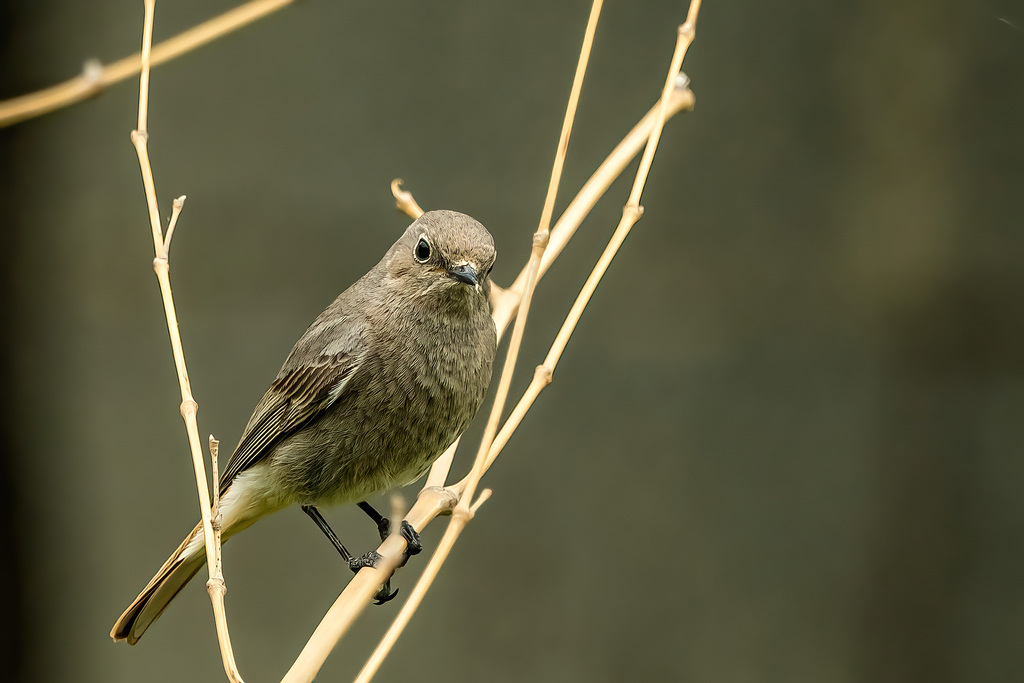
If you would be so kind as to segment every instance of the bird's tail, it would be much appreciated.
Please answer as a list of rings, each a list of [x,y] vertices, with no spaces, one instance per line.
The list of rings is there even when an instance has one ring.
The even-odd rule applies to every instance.
[[[110,633],[114,641],[125,640],[130,644],[134,645],[180,591],[193,577],[206,562],[205,543],[202,523],[199,523],[172,554],[138,596],[115,623]]]

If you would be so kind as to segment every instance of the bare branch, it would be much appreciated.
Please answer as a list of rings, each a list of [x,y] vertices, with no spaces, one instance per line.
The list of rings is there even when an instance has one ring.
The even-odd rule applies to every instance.
[[[93,96],[110,86],[140,73],[142,66],[140,52],[103,67],[95,58],[85,61],[82,74],[65,82],[37,92],[0,102],[0,127],[5,127],[68,106]],[[252,0],[164,41],[152,48],[151,66],[156,66],[169,61],[243,27],[294,2],[294,0]]]
[[[182,399],[181,411],[186,427],[193,463],[202,519],[208,568],[210,573],[208,588],[211,598],[224,667],[229,680],[235,683],[242,681],[235,662],[227,626],[224,596],[226,589],[220,570],[220,533],[215,533],[205,464],[196,417],[198,406],[191,392],[169,277],[168,249],[173,227],[176,223],[183,205],[183,196],[174,202],[172,221],[165,238],[162,231],[154,180],[148,153],[148,107],[152,30],[156,0],[145,0],[145,18],[141,56],[138,127],[131,135],[139,160],[148,204],[155,251],[154,268],[160,287]]]

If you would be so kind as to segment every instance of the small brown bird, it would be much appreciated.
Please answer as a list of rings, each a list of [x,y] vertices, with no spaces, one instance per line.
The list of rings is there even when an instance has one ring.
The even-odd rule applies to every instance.
[[[294,503],[302,506],[355,569],[374,562],[373,553],[354,559],[335,537],[315,506],[356,502],[377,522],[383,536],[390,524],[364,501],[368,496],[415,481],[466,427],[478,410],[489,384],[497,342],[488,300],[490,271],[496,257],[492,237],[478,221],[453,211],[431,211],[414,221],[379,263],[328,306],[295,344],[273,383],[255,409],[220,480],[223,541],[267,515]],[[203,526],[199,523],[112,627],[111,638],[134,644],[206,561]],[[406,523],[403,533],[410,542],[409,553],[419,551],[415,532]],[[390,599],[385,585],[377,600]]]

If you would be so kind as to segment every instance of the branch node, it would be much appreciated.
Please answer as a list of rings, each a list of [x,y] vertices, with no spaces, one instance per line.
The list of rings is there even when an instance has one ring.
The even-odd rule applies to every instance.
[[[543,229],[536,232],[533,237],[533,247],[546,248],[550,239],[550,229]]]
[[[688,21],[678,27],[678,35],[683,38],[691,42],[695,39],[695,27],[692,22]]]
[[[194,400],[186,399],[181,403],[180,411],[183,418],[188,419],[189,416],[196,416],[198,409],[198,404]]]
[[[144,144],[148,143],[148,139],[149,137],[148,132],[136,129],[132,131],[130,135],[133,143],[137,145],[140,144]]]
[[[643,206],[637,203],[627,203],[623,208],[623,216],[631,221],[635,223],[643,215],[644,211]]]
[[[453,521],[458,520],[464,527],[471,520],[473,519],[475,512],[470,506],[460,505],[455,507],[451,514]]]
[[[439,505],[442,509],[442,514],[455,508],[459,501],[459,495],[450,488],[439,486],[430,486],[422,488],[416,498],[422,498],[425,494],[430,495],[436,495],[439,499]]]
[[[681,71],[677,73],[674,84],[674,88],[679,91],[686,90],[689,86],[691,81],[687,74]]]
[[[227,590],[226,584],[222,577],[211,577],[206,584],[208,592],[212,595],[219,595],[223,597],[226,594]]]
[[[547,364],[541,364],[536,367],[535,372],[535,376],[536,380],[546,386],[552,382],[553,368]]]
[[[88,95],[94,95],[102,90],[103,65],[98,59],[90,58],[83,63],[82,75],[85,85],[85,90]]]

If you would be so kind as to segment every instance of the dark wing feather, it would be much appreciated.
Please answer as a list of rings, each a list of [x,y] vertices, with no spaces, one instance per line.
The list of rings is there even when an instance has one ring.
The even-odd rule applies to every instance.
[[[274,443],[292,433],[335,402],[344,392],[346,384],[358,367],[353,356],[347,353],[337,353],[330,356],[322,356],[313,364],[300,366],[288,371],[283,370],[257,405],[221,478],[220,489],[222,494],[237,475],[263,459],[270,451]]]

